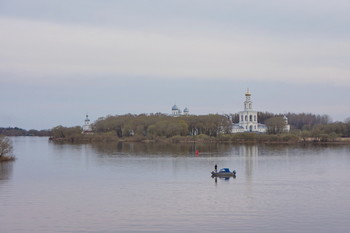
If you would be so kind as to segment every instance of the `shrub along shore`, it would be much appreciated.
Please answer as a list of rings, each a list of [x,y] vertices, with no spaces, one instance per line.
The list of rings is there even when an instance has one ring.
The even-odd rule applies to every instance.
[[[12,143],[7,137],[0,135],[0,162],[6,162],[15,160],[15,157],[13,155],[13,148]]]
[[[16,158],[13,156],[0,156],[0,162],[5,162],[14,161]]]

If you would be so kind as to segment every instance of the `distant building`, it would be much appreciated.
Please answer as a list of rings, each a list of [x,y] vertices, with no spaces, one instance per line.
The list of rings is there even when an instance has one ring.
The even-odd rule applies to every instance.
[[[282,131],[286,132],[290,132],[290,125],[288,123],[288,118],[285,116],[283,116],[285,123],[284,130]]]
[[[268,130],[267,129],[266,125],[259,123],[258,122],[258,118],[257,114],[258,112],[254,110],[253,109],[251,98],[251,94],[248,89],[245,95],[246,99],[244,102],[244,111],[239,112],[239,123],[234,123],[232,129],[232,133],[253,132],[264,133]]]
[[[189,115],[189,110],[186,106],[183,112],[184,115]]]
[[[178,108],[176,104],[172,107],[172,116],[176,117],[177,116],[185,115],[189,115],[189,109],[186,107],[183,111],[183,112]]]
[[[83,130],[82,133],[85,134],[93,134],[92,127],[90,123],[90,121],[88,117],[88,115],[86,115],[86,119],[85,119],[83,127],[82,126]]]

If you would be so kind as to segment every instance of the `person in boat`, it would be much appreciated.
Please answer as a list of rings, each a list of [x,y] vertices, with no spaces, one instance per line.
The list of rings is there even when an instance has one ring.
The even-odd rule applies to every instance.
[[[216,173],[217,171],[217,165],[216,163],[214,167],[215,171]]]

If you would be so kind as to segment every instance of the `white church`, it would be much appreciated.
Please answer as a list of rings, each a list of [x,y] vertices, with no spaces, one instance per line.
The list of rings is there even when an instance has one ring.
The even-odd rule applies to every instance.
[[[258,112],[254,110],[252,105],[251,94],[248,89],[245,95],[246,99],[244,102],[244,111],[239,112],[239,122],[234,124],[233,123],[232,132],[233,133],[253,132],[260,133],[266,133],[267,129],[266,125],[259,123],[258,122]],[[285,133],[290,131],[290,125],[288,124],[288,120],[286,116],[284,116],[284,119],[286,123],[286,125],[284,129]]]
[[[172,116],[176,117],[177,116],[185,115],[189,115],[189,109],[186,107],[183,111],[183,113],[179,107],[177,107],[176,103],[174,106],[173,104],[172,111]]]
[[[86,119],[85,119],[83,127],[82,126],[83,130],[82,133],[85,134],[93,134],[93,132],[92,127],[90,123],[90,118],[89,120],[88,115],[86,115]]]

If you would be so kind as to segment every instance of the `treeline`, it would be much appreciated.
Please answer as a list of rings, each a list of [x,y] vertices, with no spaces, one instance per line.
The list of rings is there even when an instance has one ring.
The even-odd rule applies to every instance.
[[[157,137],[163,137],[168,138],[176,136],[184,136],[205,135],[211,137],[216,137],[219,135],[231,134],[232,124],[238,122],[238,114],[224,115],[215,114],[203,115],[198,116],[194,115],[174,117],[159,113],[154,114],[141,114],[137,115],[133,114],[119,115],[102,117],[93,123],[93,131],[97,134],[102,134],[111,136],[115,136],[119,138],[136,137],[142,137],[150,139]],[[304,135],[316,136],[325,134],[340,137],[350,137],[350,122],[331,122],[329,116],[325,115],[317,115],[309,113],[302,113],[298,114],[292,113],[288,113],[284,115],[265,112],[258,112],[259,123],[267,124],[268,134],[280,134],[285,133],[284,129],[285,123],[284,116],[286,116],[291,127],[291,132],[300,136],[302,131]],[[53,129],[51,133],[55,138],[69,138],[75,135],[81,135],[81,127],[77,127],[67,128],[62,126],[58,126]]]
[[[55,138],[72,138],[82,134],[82,129],[80,126],[70,127],[56,126],[51,130],[50,135],[51,136]]]
[[[10,127],[4,128],[0,127],[0,135],[11,136],[50,136],[51,134],[51,130],[34,130],[36,129],[27,130],[16,127]]]
[[[214,138],[221,134],[227,134],[231,133],[232,123],[230,116],[214,114],[195,116],[194,115],[174,117],[159,113],[154,114],[138,114],[140,115],[131,114],[121,115],[102,117],[95,121],[92,126],[94,134],[82,134],[82,127],[69,127],[57,126],[51,130],[52,139],[56,141],[69,142],[94,142],[107,141],[124,140],[135,141],[154,140],[173,139],[177,141],[176,137],[191,137],[197,135],[197,139],[205,139],[202,137]]]
[[[260,122],[265,124],[269,127],[270,123],[277,118],[281,117],[286,116],[289,124],[291,128],[291,133],[295,134],[300,135],[304,138],[309,137],[317,138],[321,141],[327,141],[332,140],[338,137],[350,137],[350,117],[343,122],[332,122],[330,117],[327,115],[323,115],[308,113],[299,113],[275,114],[267,112],[258,112],[258,118]]]
[[[335,138],[342,137],[350,137],[350,122],[332,122],[332,123],[316,125],[309,130],[301,130],[300,133],[303,138],[311,137],[318,138],[322,141],[323,140],[324,141],[335,140]]]
[[[326,125],[331,123],[331,118],[327,115],[319,115],[308,113],[298,113],[300,114],[292,113],[288,113],[284,115],[288,118],[288,119],[290,126],[291,124],[292,129],[306,130],[310,130],[319,125]]]
[[[91,140],[99,141],[104,140],[106,141],[119,139],[124,140],[152,140],[161,138],[188,137],[188,138],[200,135],[212,138],[218,138],[219,136],[231,134],[232,124],[239,122],[238,114],[225,115],[213,114],[197,116],[193,115],[174,117],[160,113],[153,114],[129,114],[101,117],[92,124],[94,135],[83,135],[81,126],[71,127],[58,126],[50,130],[26,130],[18,128],[0,128],[0,134],[8,136],[50,136],[55,139],[63,139],[64,141]],[[286,116],[291,127],[290,133],[305,140],[310,137],[322,141],[332,140],[339,137],[350,137],[350,118],[344,122],[331,122],[330,116],[324,115],[319,115],[308,113],[299,113],[275,114],[267,112],[259,112],[258,117],[259,123],[266,124],[268,132],[267,133],[273,135],[284,134],[285,121],[284,116]],[[266,141],[266,137],[262,136],[258,138]],[[239,139],[236,137],[243,137],[238,135],[230,138]],[[244,135],[245,137],[253,137],[249,136]]]
[[[229,116],[213,114],[197,116],[193,115],[174,117],[159,113],[155,114],[143,114],[137,115],[129,114],[125,115],[109,116],[104,118],[100,118],[94,123],[93,128],[96,133],[103,133],[112,131],[115,132],[118,137],[139,136],[150,137],[161,136],[166,137],[194,135],[204,134],[215,138],[220,133],[226,134],[231,132],[232,122]]]

